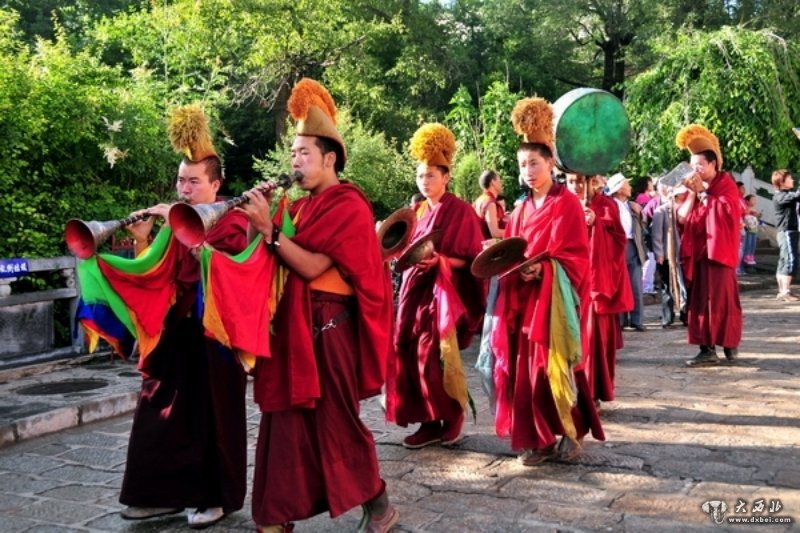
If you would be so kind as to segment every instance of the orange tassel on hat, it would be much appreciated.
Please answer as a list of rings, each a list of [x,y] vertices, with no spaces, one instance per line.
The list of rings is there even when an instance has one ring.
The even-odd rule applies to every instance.
[[[676,145],[682,149],[688,149],[693,155],[708,150],[714,152],[717,158],[717,170],[721,170],[723,163],[723,159],[718,138],[705,127],[698,124],[690,124],[681,129],[676,136]]]
[[[176,151],[183,154],[191,161],[198,162],[212,156],[220,158],[214,147],[209,126],[209,120],[204,111],[203,107],[198,102],[177,108],[171,114],[168,124],[168,132],[171,144]]]
[[[511,114],[512,123],[516,132],[523,136],[525,142],[545,145],[552,151],[554,150],[553,113],[550,103],[539,97],[530,97],[518,101]]]
[[[414,159],[430,166],[434,165],[445,167],[449,170],[456,152],[456,140],[454,134],[445,126],[439,123],[426,123],[417,130],[410,141],[410,153]]]
[[[288,111],[297,122],[297,135],[324,137],[337,143],[341,148],[341,168],[343,168],[346,161],[346,149],[344,141],[336,126],[337,109],[332,97],[325,87],[316,81],[308,78],[303,78],[294,87],[287,104]]]

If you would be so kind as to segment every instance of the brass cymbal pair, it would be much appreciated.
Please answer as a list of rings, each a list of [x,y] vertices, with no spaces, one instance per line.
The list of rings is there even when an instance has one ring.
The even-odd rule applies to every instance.
[[[501,278],[513,273],[524,270],[530,266],[543,260],[547,254],[541,253],[526,260],[524,255],[528,242],[522,237],[508,237],[493,244],[482,251],[474,260],[471,267],[471,272],[476,278],[485,279],[497,276]]]
[[[413,208],[401,208],[392,213],[381,225],[377,231],[378,239],[384,261],[390,260],[397,257],[398,259],[394,267],[395,271],[401,272],[420,262],[432,256],[441,241],[442,232],[438,230],[433,231],[419,238],[412,243],[411,239],[416,229],[417,218]]]

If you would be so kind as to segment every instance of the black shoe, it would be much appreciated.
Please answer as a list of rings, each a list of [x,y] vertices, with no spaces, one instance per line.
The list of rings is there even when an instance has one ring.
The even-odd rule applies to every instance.
[[[720,364],[720,360],[715,351],[713,350],[709,350],[705,347],[701,347],[701,351],[692,359],[686,362],[687,367],[698,367],[715,366]]]
[[[736,348],[724,348],[724,354],[726,358],[729,362],[732,362],[736,360],[738,356],[738,349]]]
[[[646,331],[646,329],[643,325],[639,324],[637,325],[632,325],[631,328],[636,331],[638,332],[642,332]]]

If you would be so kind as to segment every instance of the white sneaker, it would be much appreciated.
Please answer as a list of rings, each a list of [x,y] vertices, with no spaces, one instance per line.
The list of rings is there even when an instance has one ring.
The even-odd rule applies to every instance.
[[[214,508],[202,509],[198,509],[195,511],[190,511],[187,516],[189,526],[194,529],[202,529],[208,527],[225,517],[225,513],[221,507],[212,507]]]

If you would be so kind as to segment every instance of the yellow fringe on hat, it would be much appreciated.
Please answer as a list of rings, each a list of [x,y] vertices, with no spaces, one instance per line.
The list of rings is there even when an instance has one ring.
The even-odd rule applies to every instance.
[[[445,161],[448,163],[444,166],[450,167],[456,151],[456,140],[454,134],[445,126],[439,123],[427,123],[420,127],[413,136],[410,142],[410,152],[413,158],[419,161],[431,164],[441,164]]]
[[[553,114],[552,107],[545,99],[538,97],[533,97],[520,100],[517,102],[511,114],[512,123],[514,128],[517,133],[524,136],[526,142],[542,143],[552,149],[554,144],[553,131],[552,132]]]
[[[335,127],[336,123],[336,117],[337,111],[336,106],[330,94],[325,87],[316,81],[308,78],[302,78],[294,87],[287,103],[287,108],[295,121],[306,120],[310,106],[315,106],[319,108],[329,116]]]
[[[718,138],[705,127],[698,124],[689,124],[681,129],[676,136],[676,145],[682,149],[687,149],[694,154],[700,151],[708,150],[712,150],[718,158],[718,169],[722,167],[723,159]]]
[[[176,151],[183,154],[191,161],[200,161],[211,156],[218,156],[213,144],[209,127],[209,120],[200,104],[194,103],[175,109],[170,116],[168,124],[168,132],[171,144]]]

